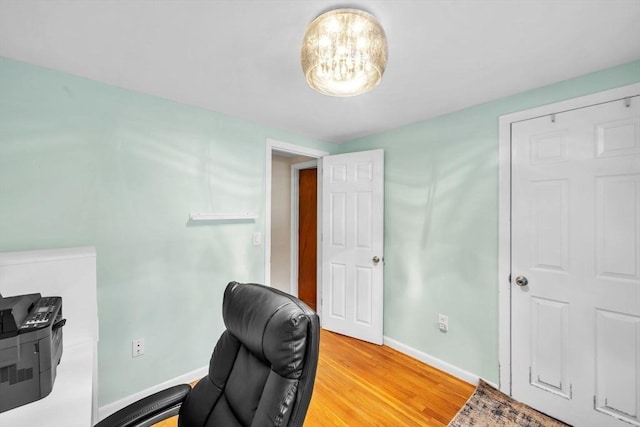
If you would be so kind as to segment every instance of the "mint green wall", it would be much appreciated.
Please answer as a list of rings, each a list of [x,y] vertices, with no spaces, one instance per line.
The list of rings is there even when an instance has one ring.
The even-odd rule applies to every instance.
[[[96,247],[100,335],[99,348],[99,404],[104,405],[205,365],[222,328],[221,295],[228,280],[264,281],[264,246],[252,246],[252,232],[264,230],[264,185],[266,137],[328,151],[335,150],[335,146],[190,107],[25,64],[0,58],[0,252],[89,245]],[[260,217],[254,222],[188,223],[189,211],[256,211]],[[145,337],[146,355],[131,359],[131,339]]]
[[[0,58],[0,251],[10,251],[88,245],[97,247],[100,330],[99,397],[101,406],[202,366],[222,328],[220,309],[222,291],[228,280],[263,280],[264,247],[251,246],[252,231],[264,231],[264,193],[265,141],[266,137],[332,152],[385,148],[385,336],[497,383],[497,273],[498,116],[516,111],[640,81],[640,61],[474,107],[465,110],[337,146],[198,109]],[[187,221],[192,210],[235,211],[258,211],[258,221],[199,225]],[[130,357],[132,338],[146,338],[146,355],[135,360]],[[449,314],[450,332],[444,336],[436,328],[438,312]]]
[[[497,288],[498,229],[498,116],[640,81],[640,60],[628,64],[477,106],[391,131],[350,142],[339,148],[345,152],[379,148],[385,149],[385,308],[384,335],[493,382],[498,382],[498,294]],[[437,328],[438,312],[449,315],[449,333],[443,334]]]

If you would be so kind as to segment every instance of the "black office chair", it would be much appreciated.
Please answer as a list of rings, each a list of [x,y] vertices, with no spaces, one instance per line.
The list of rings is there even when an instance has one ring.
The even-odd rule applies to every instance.
[[[150,426],[177,413],[179,427],[302,426],[311,399],[318,361],[319,345],[319,320],[317,314],[297,298],[272,288],[256,284],[242,284],[233,281],[225,288],[223,303],[223,316],[226,329],[218,340],[210,360],[209,373],[192,388],[187,384],[176,386],[149,396],[126,407],[99,422],[96,427]]]

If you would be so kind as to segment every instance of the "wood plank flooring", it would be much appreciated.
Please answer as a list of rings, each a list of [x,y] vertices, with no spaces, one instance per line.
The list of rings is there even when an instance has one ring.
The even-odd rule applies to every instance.
[[[446,426],[471,395],[475,387],[386,346],[377,346],[323,330],[321,334],[319,365],[312,400],[305,421],[305,427],[374,426],[402,426],[439,427]],[[156,427],[173,427],[177,425],[174,418],[156,425]]]

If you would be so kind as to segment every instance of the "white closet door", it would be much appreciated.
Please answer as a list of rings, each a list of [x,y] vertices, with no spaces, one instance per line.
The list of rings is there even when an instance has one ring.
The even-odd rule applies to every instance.
[[[617,426],[640,425],[640,99],[635,97],[515,123],[512,128],[512,393],[514,397],[550,415],[577,426]]]

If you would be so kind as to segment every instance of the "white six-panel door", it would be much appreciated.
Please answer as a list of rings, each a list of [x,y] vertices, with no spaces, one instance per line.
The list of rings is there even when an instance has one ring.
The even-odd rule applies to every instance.
[[[512,379],[512,396],[538,409],[576,426],[619,426],[640,425],[640,96],[523,121],[512,125],[512,305],[511,309]]]
[[[322,328],[381,345],[383,341],[383,173],[384,154],[382,149],[322,157],[322,164],[322,289]]]

